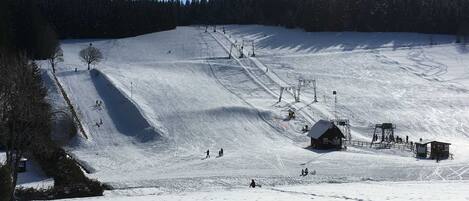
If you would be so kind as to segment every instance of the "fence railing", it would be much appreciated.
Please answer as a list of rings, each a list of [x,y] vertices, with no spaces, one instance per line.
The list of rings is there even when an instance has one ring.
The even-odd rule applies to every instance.
[[[397,149],[407,151],[413,151],[413,147],[411,144],[401,143],[395,143],[379,142],[375,142],[373,143],[365,141],[353,140],[349,140],[351,141],[346,141],[345,145],[346,144],[350,146],[361,147],[366,147],[380,149]]]

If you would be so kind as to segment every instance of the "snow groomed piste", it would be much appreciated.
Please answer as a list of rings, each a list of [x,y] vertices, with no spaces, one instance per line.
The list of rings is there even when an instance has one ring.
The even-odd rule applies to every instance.
[[[92,171],[89,175],[118,189],[141,188],[157,188],[162,191],[178,192],[223,187],[229,188],[246,187],[253,177],[264,186],[332,182],[351,182],[367,180],[392,181],[466,180],[469,176],[468,128],[469,116],[466,112],[469,85],[464,64],[469,64],[469,58],[454,45],[452,36],[434,36],[439,45],[427,45],[428,37],[422,34],[374,33],[308,33],[298,30],[259,26],[225,26],[225,34],[221,31],[205,33],[205,27],[179,27],[175,30],[116,40],[63,41],[65,61],[57,72],[57,76],[75,107],[90,139],[76,137],[67,148],[74,156]],[[311,140],[300,130],[305,125],[311,125],[322,119],[331,119],[336,117],[349,119],[354,139],[367,141],[372,138],[374,124],[391,121],[398,126],[396,132],[400,137],[408,135],[414,142],[420,138],[440,140],[450,142],[454,160],[446,160],[436,163],[432,160],[416,160],[412,153],[393,149],[380,150],[364,147],[350,147],[345,151],[321,151],[306,149]],[[88,72],[78,58],[78,52],[90,42],[103,51],[106,60]],[[295,101],[293,93],[286,91],[279,103],[280,87],[296,85],[299,78],[317,80],[317,102],[314,102],[313,87],[304,87],[300,102]],[[255,41],[256,57],[250,57],[248,48],[244,49],[244,57],[240,58],[239,52],[234,51],[232,58],[228,59],[231,46],[244,40]],[[300,171],[305,168],[317,171],[315,176],[299,177]],[[286,121],[288,109],[295,109],[298,118]],[[217,157],[216,151],[224,149],[224,157]],[[337,90],[337,105],[331,92]],[[209,158],[204,155],[208,148],[213,155]]]

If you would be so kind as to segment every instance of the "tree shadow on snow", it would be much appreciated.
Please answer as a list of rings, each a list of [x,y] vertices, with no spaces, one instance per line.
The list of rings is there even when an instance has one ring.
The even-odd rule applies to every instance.
[[[412,33],[397,33],[393,32],[389,33],[369,32],[371,33],[355,32],[305,32],[300,29],[288,29],[277,27],[254,25],[247,26],[231,25],[226,28],[233,34],[252,39],[255,39],[257,48],[276,49],[293,49],[299,51],[317,52],[329,48],[338,48],[344,51],[351,51],[357,49],[373,49],[383,47],[387,47],[395,49],[402,47],[409,47],[426,45],[430,45],[430,40],[439,44],[448,44],[454,42],[454,36],[444,35]]]

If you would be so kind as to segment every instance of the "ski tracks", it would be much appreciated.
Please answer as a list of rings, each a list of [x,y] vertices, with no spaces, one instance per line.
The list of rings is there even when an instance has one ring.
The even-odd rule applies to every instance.
[[[343,200],[349,200],[360,201],[364,201],[364,199],[338,195],[326,195],[311,193],[301,192],[297,191],[287,190],[275,188],[267,188],[270,190],[279,192],[284,193],[300,195],[311,196],[313,197],[310,199],[314,199],[314,197],[323,198],[327,198]]]
[[[258,59],[250,57],[248,57],[251,62],[258,68],[263,71],[266,76],[275,83],[278,87],[283,86],[288,86],[288,84],[284,81],[276,74],[266,66],[259,61]],[[247,67],[243,64],[241,60],[240,60],[234,56],[233,59],[235,59],[245,70],[251,78],[263,88],[267,91],[275,98],[279,96],[278,93],[274,92],[269,88],[265,85],[266,84],[260,80],[262,79],[258,77],[253,73],[251,72],[250,68]],[[315,122],[315,118],[313,117],[309,114],[296,105],[292,104],[287,104],[290,106],[294,108],[304,117],[306,121],[312,124]],[[229,52],[229,49],[215,36],[211,33],[208,33],[226,50],[224,51]],[[230,44],[235,44],[225,36],[223,35],[225,39],[229,41]],[[317,112],[322,114],[322,111],[318,110],[319,111]],[[292,96],[293,96],[292,92],[288,93]],[[242,53],[246,55],[244,52]]]

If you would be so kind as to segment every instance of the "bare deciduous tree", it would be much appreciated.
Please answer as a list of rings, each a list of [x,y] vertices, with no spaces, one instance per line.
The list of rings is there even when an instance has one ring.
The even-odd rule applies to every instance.
[[[89,47],[86,48],[81,50],[79,53],[80,59],[85,63],[88,65],[88,70],[90,70],[90,65],[93,64],[99,63],[103,58],[103,56],[100,50],[92,46],[91,42],[89,46]]]
[[[64,61],[63,56],[63,52],[60,46],[56,46],[54,51],[53,52],[50,56],[48,60],[52,68],[54,75],[56,71],[55,67],[57,63],[62,62]]]

